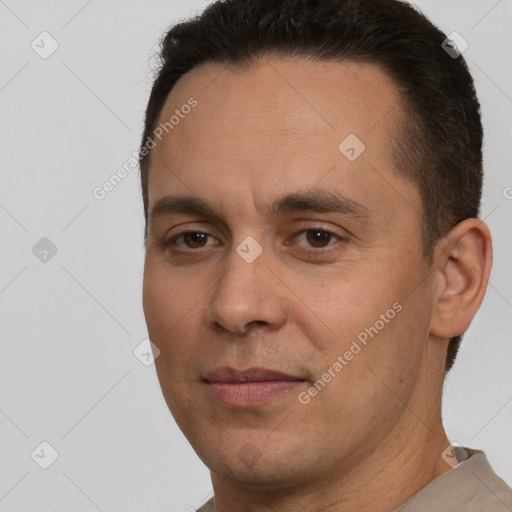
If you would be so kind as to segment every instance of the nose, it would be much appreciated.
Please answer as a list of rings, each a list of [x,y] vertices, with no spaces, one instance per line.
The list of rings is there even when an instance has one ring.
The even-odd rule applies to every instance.
[[[229,256],[223,275],[219,280],[212,294],[207,314],[208,325],[217,330],[221,329],[236,334],[246,334],[252,329],[264,327],[275,329],[279,328],[286,322],[286,314],[285,299],[280,281],[269,267],[264,251],[254,262],[248,264],[234,249]]]

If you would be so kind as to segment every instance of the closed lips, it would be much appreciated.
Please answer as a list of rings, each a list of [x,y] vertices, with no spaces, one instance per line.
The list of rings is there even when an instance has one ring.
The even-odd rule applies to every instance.
[[[204,381],[211,383],[244,383],[253,382],[276,381],[305,381],[303,378],[274,370],[259,368],[250,368],[246,370],[237,370],[231,367],[225,367],[214,370],[206,375]]]

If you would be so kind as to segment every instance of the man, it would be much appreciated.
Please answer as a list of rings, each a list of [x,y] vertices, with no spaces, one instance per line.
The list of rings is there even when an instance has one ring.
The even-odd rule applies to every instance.
[[[394,0],[233,0],[213,3],[201,16],[173,27],[162,42],[162,65],[150,95],[140,156],[142,187],[146,218],[146,254],[143,301],[150,339],[161,352],[155,364],[163,393],[174,418],[211,473],[215,496],[200,510],[224,512],[253,511],[512,511],[512,491],[491,469],[482,451],[452,447],[440,420],[443,379],[453,363],[462,336],[483,300],[491,265],[491,240],[488,228],[478,217],[482,180],[482,130],[478,102],[466,63],[446,37],[410,5]]]

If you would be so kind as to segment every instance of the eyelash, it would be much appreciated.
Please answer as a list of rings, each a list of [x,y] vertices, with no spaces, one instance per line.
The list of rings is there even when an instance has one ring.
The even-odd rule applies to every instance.
[[[331,237],[337,239],[337,241],[324,247],[318,248],[305,248],[301,246],[300,252],[307,256],[308,255],[326,255],[336,249],[335,246],[342,242],[346,241],[347,237],[342,236],[330,230],[326,229],[322,226],[308,226],[297,231],[292,238],[296,239],[299,235],[310,232],[319,231],[330,236]],[[172,248],[177,240],[187,234],[202,234],[212,238],[216,238],[211,235],[202,231],[197,231],[189,230],[177,234],[173,236],[168,240],[165,241],[161,244],[167,249]],[[177,249],[178,252],[194,252],[204,248],[204,246],[196,249],[192,248],[182,249]]]

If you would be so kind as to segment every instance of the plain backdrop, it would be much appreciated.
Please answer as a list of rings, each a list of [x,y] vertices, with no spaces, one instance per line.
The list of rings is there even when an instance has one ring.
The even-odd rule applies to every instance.
[[[209,474],[175,424],[163,400],[153,365],[145,366],[132,352],[147,336],[141,303],[143,263],[143,213],[136,167],[101,201],[92,194],[137,151],[159,38],[173,22],[200,11],[207,4],[198,0],[134,1],[36,1],[0,0],[0,123],[0,164],[1,168],[0,211],[1,262],[0,267],[0,510],[7,512],[112,511],[135,512],[192,511],[212,495]],[[462,445],[484,449],[497,473],[512,485],[512,377],[512,275],[510,268],[512,250],[511,127],[512,109],[511,52],[512,0],[419,1],[415,2],[445,33],[458,32],[470,45],[464,53],[476,81],[485,127],[485,188],[482,215],[493,233],[495,254],[493,271],[484,304],[471,326],[445,388],[444,417],[449,437]],[[40,466],[52,461],[53,449],[59,456],[47,470]],[[41,57],[57,44],[58,48],[46,58]]]

